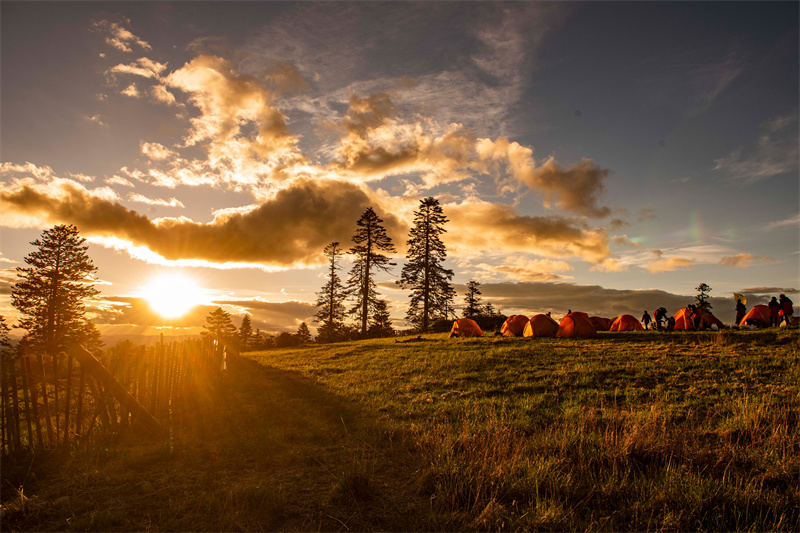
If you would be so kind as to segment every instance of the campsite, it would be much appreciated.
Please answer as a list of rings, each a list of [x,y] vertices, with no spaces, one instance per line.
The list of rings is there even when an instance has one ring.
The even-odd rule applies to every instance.
[[[651,331],[598,332],[595,338],[492,336],[448,339],[447,334],[422,335],[415,343],[378,339],[250,352],[231,358],[225,374],[172,416],[175,428],[163,439],[148,438],[130,431],[93,445],[26,456],[3,466],[3,526],[5,530],[182,531],[556,530],[617,531],[795,531],[800,517],[798,506],[798,330],[774,328],[756,331],[661,332]]]

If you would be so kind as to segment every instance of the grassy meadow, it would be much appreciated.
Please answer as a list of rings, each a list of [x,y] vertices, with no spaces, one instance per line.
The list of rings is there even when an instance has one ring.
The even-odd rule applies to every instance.
[[[385,339],[249,353],[232,361],[225,379],[202,390],[195,402],[176,411],[176,430],[165,440],[151,441],[127,434],[116,441],[3,463],[3,530],[292,530],[361,531],[365,530],[732,531],[796,531],[800,526],[800,442],[798,431],[798,330],[685,333],[634,332],[601,334],[599,338],[578,340],[487,337],[449,340],[444,333],[409,342]]]

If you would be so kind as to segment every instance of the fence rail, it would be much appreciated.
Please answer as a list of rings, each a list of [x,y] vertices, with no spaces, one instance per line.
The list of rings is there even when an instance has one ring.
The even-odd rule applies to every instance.
[[[150,431],[173,424],[175,411],[181,409],[199,387],[218,379],[226,365],[226,351],[224,346],[208,339],[194,339],[184,341],[137,347],[125,354],[107,352],[96,358],[81,346],[50,357],[40,353],[19,353],[12,357],[5,357],[0,365],[0,385],[2,389],[0,401],[0,451],[4,454],[19,454],[27,451],[83,443],[131,429]]]

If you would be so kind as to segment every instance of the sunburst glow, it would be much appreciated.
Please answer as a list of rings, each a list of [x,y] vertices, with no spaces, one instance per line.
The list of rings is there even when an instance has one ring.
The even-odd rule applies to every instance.
[[[176,274],[161,276],[152,280],[149,284],[142,289],[141,296],[148,301],[153,310],[163,317],[170,318],[178,317],[187,313],[196,305],[203,302],[203,290],[190,278]]]

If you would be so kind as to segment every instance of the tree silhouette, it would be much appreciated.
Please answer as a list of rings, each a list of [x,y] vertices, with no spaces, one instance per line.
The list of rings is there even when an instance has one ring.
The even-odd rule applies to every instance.
[[[467,290],[464,301],[465,303],[465,307],[463,311],[463,317],[468,318],[473,318],[481,314],[483,309],[480,296],[481,294],[480,288],[480,283],[474,280],[470,280],[467,285]]]
[[[206,324],[202,327],[206,330],[200,333],[202,334],[223,343],[235,343],[238,336],[238,331],[231,321],[231,315],[218,306],[214,311],[210,312],[206,319]]]
[[[355,314],[357,319],[361,324],[361,337],[367,336],[370,311],[374,311],[378,297],[372,272],[374,268],[390,273],[390,267],[395,265],[381,252],[394,253],[395,249],[383,226],[382,221],[370,206],[365,211],[357,222],[358,229],[352,239],[355,244],[349,251],[355,256],[354,264],[350,272],[349,284],[349,293],[356,297],[356,302],[350,312]]]
[[[429,197],[420,201],[419,209],[414,212],[414,225],[411,229],[408,243],[407,261],[401,272],[401,279],[397,282],[402,289],[410,288],[412,292],[406,319],[422,332],[428,332],[431,321],[446,317],[449,306],[456,294],[449,282],[453,276],[453,271],[444,268],[441,264],[446,259],[446,248],[440,237],[445,231],[444,224],[448,221],[436,198]]]
[[[305,344],[311,341],[312,336],[308,327],[306,323],[302,322],[298,328],[296,335],[300,343],[301,344]]]
[[[245,352],[251,343],[254,334],[252,328],[250,315],[246,313],[243,318],[240,327],[238,331],[238,335],[240,346],[240,351]]]
[[[713,289],[705,283],[702,283],[695,289],[699,292],[695,298],[697,307],[699,308],[703,314],[710,313],[712,306],[709,300],[710,299],[709,292]]]
[[[339,268],[337,261],[344,253],[338,242],[333,242],[324,248],[323,254],[329,259],[329,268],[328,281],[317,295],[318,297],[315,305],[321,309],[314,316],[321,325],[318,329],[318,340],[322,342],[332,342],[339,338],[346,311],[344,302],[347,296],[347,292],[337,272]]]
[[[392,326],[387,302],[384,300],[379,298],[374,303],[374,312],[370,322],[370,324],[368,332],[370,337],[376,338],[393,336],[395,332]]]
[[[99,293],[93,286],[96,268],[87,253],[88,246],[84,244],[86,239],[79,236],[78,229],[72,225],[58,225],[41,233],[41,238],[30,243],[38,248],[23,260],[30,266],[17,268],[18,282],[12,286],[12,305],[24,315],[19,321],[18,326],[27,331],[24,341],[26,347],[43,350],[54,357],[71,343],[85,341],[88,335],[93,335],[93,326],[87,326],[85,315],[84,301]]]

